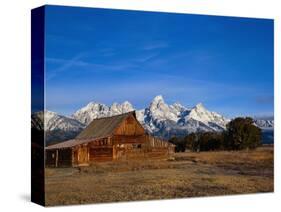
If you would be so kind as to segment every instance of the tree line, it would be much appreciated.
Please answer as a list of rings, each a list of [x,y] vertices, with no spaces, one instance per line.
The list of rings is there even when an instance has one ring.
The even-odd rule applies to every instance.
[[[254,149],[261,145],[261,129],[254,125],[253,119],[248,117],[244,118],[239,117],[229,122],[226,127],[226,130],[222,132],[203,132],[191,133],[184,137],[172,137],[169,141],[176,145],[176,152],[184,152],[187,148],[191,151],[198,152],[203,151],[226,150],[231,150]]]

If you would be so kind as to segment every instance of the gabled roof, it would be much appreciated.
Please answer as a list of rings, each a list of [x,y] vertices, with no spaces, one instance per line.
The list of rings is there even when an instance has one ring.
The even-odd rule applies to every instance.
[[[102,118],[94,119],[78,136],[74,139],[73,139],[46,147],[46,149],[53,149],[68,148],[85,143],[95,140],[108,137],[112,135],[114,131],[122,122],[125,119],[129,116],[132,115],[136,118],[136,114],[134,110],[130,112],[114,116]]]
[[[129,116],[132,115],[136,118],[136,116],[135,111],[131,111],[133,112],[130,112],[114,116],[95,119],[75,138],[80,139],[86,139],[100,137],[107,137],[113,134],[114,130],[121,124],[121,122]]]

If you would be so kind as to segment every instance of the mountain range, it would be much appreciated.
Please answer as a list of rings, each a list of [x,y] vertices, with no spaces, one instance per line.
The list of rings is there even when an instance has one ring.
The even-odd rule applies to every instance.
[[[173,136],[184,136],[192,132],[204,132],[208,131],[217,132],[225,130],[227,123],[231,120],[219,114],[208,110],[200,103],[191,108],[187,108],[179,103],[175,103],[170,105],[166,103],[161,95],[154,98],[146,108],[136,111],[137,119],[143,126],[148,133],[167,139]],[[126,101],[120,104],[114,103],[110,106],[101,103],[91,102],[77,111],[69,117],[64,116],[50,111],[45,111],[46,135],[46,139],[47,143],[57,142],[73,138],[83,130],[93,119],[112,116],[136,110],[133,106],[130,102]],[[32,126],[43,129],[42,122],[43,124],[43,112],[38,112],[32,115]],[[261,128],[272,129],[274,125],[274,120],[256,119],[255,124]]]

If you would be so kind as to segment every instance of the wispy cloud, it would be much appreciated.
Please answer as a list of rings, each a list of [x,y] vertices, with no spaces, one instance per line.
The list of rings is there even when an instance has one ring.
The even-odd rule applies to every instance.
[[[133,61],[143,63],[147,62],[152,59],[156,57],[157,57],[158,53],[153,53],[149,54],[146,54],[138,56],[134,59],[133,60]]]
[[[153,42],[145,45],[145,47],[144,45],[142,49],[145,50],[154,50],[158,49],[167,48],[169,45],[168,44],[164,42],[157,41],[155,42]]]
[[[47,76],[47,80],[49,80],[55,77],[60,73],[65,71],[71,67],[75,65],[80,65],[78,66],[85,65],[83,62],[84,61],[79,60],[83,57],[83,54],[79,54],[74,57],[68,60],[63,59],[51,58],[46,58],[47,62],[52,62],[59,63],[63,64],[57,68],[53,70],[48,72]]]
[[[108,61],[107,63],[100,63],[88,62],[83,60],[83,54],[80,54],[70,59],[52,58],[48,58],[46,59],[47,63],[52,63],[59,67],[53,69],[49,69],[47,76],[47,80],[50,80],[67,71],[72,68],[77,67],[77,71],[81,71],[81,69],[85,70],[89,72],[120,71],[128,71],[128,69],[133,69],[137,67],[138,65],[133,63],[129,61],[125,61],[113,62]]]

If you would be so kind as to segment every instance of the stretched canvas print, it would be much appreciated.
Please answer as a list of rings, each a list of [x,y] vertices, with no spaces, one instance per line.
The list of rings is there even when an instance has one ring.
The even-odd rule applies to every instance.
[[[273,112],[274,90],[273,43],[274,21],[269,19],[230,17],[107,9],[56,6],[43,6],[32,10],[32,166],[32,202],[48,206],[76,204],[147,200],[273,192],[274,188],[273,158],[274,146],[274,121]]]

